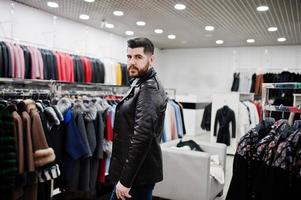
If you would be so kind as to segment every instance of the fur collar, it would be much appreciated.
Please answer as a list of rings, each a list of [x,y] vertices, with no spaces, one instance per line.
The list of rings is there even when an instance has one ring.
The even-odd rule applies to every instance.
[[[84,103],[85,109],[84,118],[89,121],[92,121],[96,119],[97,113],[97,109],[93,102],[88,102],[90,103]]]
[[[83,114],[85,120],[92,121],[96,119],[97,113],[97,109],[93,102],[91,102],[83,103],[82,101],[78,100],[77,99],[74,103],[73,109],[75,114]]]
[[[30,99],[27,99],[23,101],[25,105],[25,108],[27,113],[31,113],[31,111],[37,111],[37,109],[36,105],[34,101]]]
[[[62,114],[64,114],[70,107],[71,109],[72,104],[71,100],[67,98],[62,98],[58,101],[57,106],[57,107]]]

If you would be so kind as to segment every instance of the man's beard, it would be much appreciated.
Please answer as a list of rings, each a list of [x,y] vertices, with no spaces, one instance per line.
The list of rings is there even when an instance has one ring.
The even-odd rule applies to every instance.
[[[144,76],[147,72],[150,67],[150,65],[148,61],[147,63],[142,69],[138,69],[135,65],[131,65],[128,69],[128,73],[131,79],[132,78],[138,78]],[[138,73],[134,75],[131,75],[130,72],[131,69],[135,69]]]

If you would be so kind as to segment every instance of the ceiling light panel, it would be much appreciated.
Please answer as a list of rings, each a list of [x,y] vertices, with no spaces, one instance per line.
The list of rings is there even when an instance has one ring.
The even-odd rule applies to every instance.
[[[169,34],[171,35],[168,35],[168,39],[176,39],[176,35],[173,34]]]
[[[142,21],[138,21],[137,20],[136,25],[141,26],[145,26],[146,24],[146,22]]]
[[[179,3],[175,5],[174,8],[178,10],[182,10],[186,9],[186,6],[183,4]]]
[[[116,16],[123,16],[124,14],[124,12],[119,10],[117,10],[112,13]]]
[[[58,3],[50,1],[48,1],[47,4],[48,7],[54,8],[58,8],[59,7]]]
[[[263,6],[259,6],[257,7],[257,11],[262,12],[270,10],[269,9],[269,7],[264,5]]]
[[[154,32],[158,34],[162,34],[163,32],[163,30],[161,29],[155,29]]]

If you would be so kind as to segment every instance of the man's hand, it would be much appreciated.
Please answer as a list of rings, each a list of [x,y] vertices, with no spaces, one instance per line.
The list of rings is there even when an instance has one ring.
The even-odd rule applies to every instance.
[[[116,190],[115,188],[116,195],[118,199],[126,200],[126,198],[131,198],[131,194],[130,196],[129,192],[131,188],[128,188],[124,186],[120,183],[120,182],[119,180],[116,186]]]

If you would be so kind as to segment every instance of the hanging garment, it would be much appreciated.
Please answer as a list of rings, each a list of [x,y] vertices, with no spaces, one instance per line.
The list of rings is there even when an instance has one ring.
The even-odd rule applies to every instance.
[[[12,65],[11,54],[9,48],[6,44],[7,43],[1,42],[0,41],[0,46],[2,50],[2,62],[1,66],[4,66],[1,69],[1,77],[12,78],[12,73],[11,68],[12,70]]]
[[[84,83],[85,81],[84,69],[83,64],[80,57],[78,56],[73,56],[74,64],[74,78],[75,82]]]
[[[238,109],[238,116],[239,114],[238,123],[238,132],[239,130],[238,136],[241,137],[249,131],[250,129],[251,122],[250,113],[248,106],[243,103],[244,102],[239,102]]]
[[[66,74],[66,81],[69,82],[74,82],[74,63],[72,58],[69,54],[65,54],[66,72],[65,70]]]
[[[248,93],[250,91],[252,82],[252,74],[249,72],[244,72],[242,73],[241,71],[240,76],[239,89],[238,91],[242,93]]]
[[[233,164],[233,174],[226,200],[250,199],[259,200],[265,199],[269,200],[294,199],[295,197],[300,195],[300,189],[296,189],[301,187],[301,179],[298,168],[300,160],[301,160],[298,156],[298,148],[300,151],[301,134],[299,126],[289,126],[286,120],[280,120],[274,123],[274,120],[267,119],[269,120],[264,120],[253,129],[250,130],[246,135],[242,137],[238,145]]]
[[[231,89],[231,91],[238,91],[240,82],[240,73],[234,73],[233,76],[233,81]]]
[[[263,74],[258,74],[260,75],[256,75],[255,91],[255,95],[257,96],[261,96],[262,94],[262,83],[264,83],[264,79]]]
[[[106,61],[104,64],[105,70],[105,83],[111,85],[116,85],[116,70],[115,63],[110,61]]]
[[[230,123],[232,123],[232,138],[235,138],[236,136],[236,122],[235,115],[234,111],[227,106],[225,105],[216,112],[215,122],[214,127],[214,136],[217,136],[217,142],[226,144],[228,146],[230,145],[230,141],[231,135],[230,137],[230,132],[229,127],[230,129]],[[217,127],[219,124],[219,129],[217,133]]]
[[[31,57],[31,79],[43,79],[44,75],[44,73],[43,69],[44,69],[42,56],[40,52],[37,48],[31,47],[26,47],[29,49]]]
[[[127,86],[129,86],[130,85],[128,73],[127,69],[127,65],[122,63],[121,65],[122,75],[122,85]]]
[[[96,61],[97,67],[98,71],[97,69],[97,74],[98,78],[97,79],[97,83],[104,83],[105,79],[105,70],[104,65],[101,61],[97,59]]]
[[[18,44],[13,44],[15,45],[12,45],[15,52],[15,62],[16,64],[14,73],[13,77],[16,78],[24,79],[25,75],[25,63],[23,50],[21,48]]]
[[[4,42],[6,47],[7,47],[7,51],[9,52],[10,65],[8,66],[10,66],[9,73],[9,78],[12,78],[13,77],[15,72],[14,73],[15,67],[15,54],[13,49],[12,44],[8,43],[9,42]]]
[[[253,93],[255,92],[256,78],[256,74],[255,72],[252,76],[252,81],[251,85],[250,92]]]
[[[123,85],[122,84],[122,76],[121,65],[122,64],[118,63],[116,65],[116,84],[119,86]]]
[[[1,166],[0,171],[0,175],[1,179],[0,186],[0,195],[1,199],[7,199],[11,198],[12,193],[11,192],[15,187],[15,178],[18,173],[18,166],[17,159],[18,153],[16,148],[17,146],[16,142],[18,137],[15,134],[15,129],[14,120],[12,114],[7,110],[6,110],[4,105],[0,105],[0,145],[1,152],[0,155],[1,156],[0,163]]]
[[[169,101],[169,103],[173,106],[175,113],[176,122],[177,134],[178,138],[182,138],[184,135],[184,133],[182,121],[182,117],[180,112],[180,108],[178,104],[173,100]]]
[[[85,80],[86,83],[91,83],[92,81],[92,65],[90,60],[86,57],[81,57],[81,60],[83,65]]]
[[[32,60],[31,62],[31,57],[30,52],[26,46],[21,45],[21,47],[23,51],[25,62],[25,76],[24,74],[25,79],[31,79],[31,69],[32,63],[31,65]]]
[[[201,124],[201,128],[207,131],[210,131],[211,127],[211,117],[212,103],[209,104],[205,107],[202,120]]]

